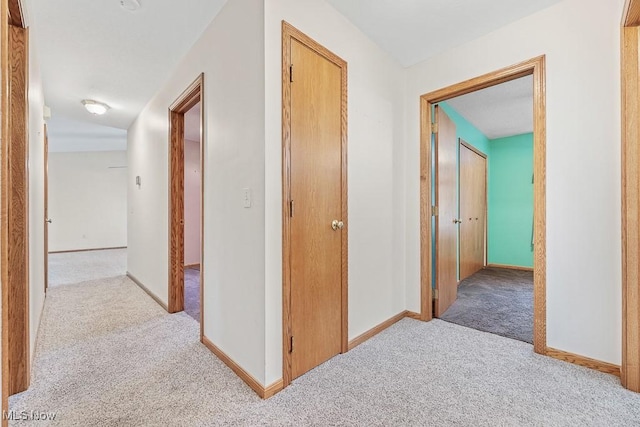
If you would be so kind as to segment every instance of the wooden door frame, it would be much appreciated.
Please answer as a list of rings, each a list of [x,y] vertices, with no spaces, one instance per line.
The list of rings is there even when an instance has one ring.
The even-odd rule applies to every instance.
[[[421,305],[420,320],[429,321],[433,318],[432,305],[432,253],[431,242],[433,230],[431,224],[432,203],[431,192],[432,183],[431,166],[432,105],[456,97],[529,75],[533,75],[534,95],[533,107],[534,123],[534,173],[536,178],[534,184],[534,222],[535,226],[534,265],[534,352],[542,354],[546,353],[546,197],[545,189],[546,133],[545,56],[541,56],[420,96],[421,107],[420,176],[420,224],[421,284]]]
[[[170,314],[184,310],[184,114],[199,102],[201,110],[200,121],[201,128],[200,139],[201,191],[200,198],[200,233],[201,237],[200,248],[200,337],[202,342],[204,329],[203,325],[204,313],[203,301],[204,291],[204,208],[205,164],[204,160],[206,131],[204,93],[204,72],[195,79],[169,107],[169,234],[169,261],[168,300],[167,309]]]
[[[342,236],[341,319],[341,353],[348,352],[348,229],[347,156],[347,63],[329,50],[285,21],[282,21],[282,190],[282,212],[283,282],[283,329],[282,341],[283,357],[283,387],[288,386],[292,380],[292,357],[289,351],[289,344],[291,337],[292,324],[290,303],[291,299],[290,264],[290,221],[289,212],[291,171],[290,167],[291,133],[291,91],[290,86],[291,40],[294,39],[317,53],[336,65],[341,69],[341,104],[342,166],[342,220],[345,225]]]
[[[2,406],[6,409],[9,395],[26,390],[29,386],[30,372],[29,297],[29,201],[28,177],[29,141],[28,98],[29,70],[29,34],[24,21],[22,6],[19,0],[2,0],[1,9],[4,17],[1,26],[2,51],[1,66],[1,89],[2,136],[0,172],[1,176],[0,203],[0,254],[2,293]]]
[[[640,161],[640,89],[640,0],[627,0],[623,12],[621,34],[621,79],[622,103],[621,108],[622,130],[621,148],[622,160],[622,175],[621,179],[622,191],[622,348],[621,382],[624,387],[635,392],[640,392],[640,321],[640,230],[640,169],[638,165]]]
[[[485,237],[484,248],[483,266],[486,267],[488,264],[488,156],[480,150],[461,138],[458,138],[458,159],[460,159],[460,151],[462,146],[470,150],[484,159],[485,163],[485,192],[484,194],[485,204],[484,239]],[[458,166],[458,218],[461,218],[460,214],[461,174],[461,170]],[[458,265],[460,265],[461,254],[460,247],[461,249],[460,238],[458,238]],[[458,228],[458,234],[460,237],[460,228]],[[459,282],[464,279],[459,278]]]
[[[49,254],[48,245],[49,226],[48,205],[48,155],[49,149],[47,124],[45,122],[44,127],[44,160],[43,164],[44,168],[44,236],[44,286],[45,296],[48,289],[48,252]]]

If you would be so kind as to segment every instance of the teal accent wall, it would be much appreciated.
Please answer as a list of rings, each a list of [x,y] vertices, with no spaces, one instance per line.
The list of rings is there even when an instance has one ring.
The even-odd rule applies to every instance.
[[[488,263],[529,267],[533,267],[532,229],[533,225],[533,133],[528,133],[499,139],[490,140],[488,199]]]
[[[461,138],[466,142],[472,145],[485,154],[489,155],[490,147],[490,140],[485,135],[469,122],[455,110],[445,102],[442,102],[438,104],[449,117],[454,121],[456,128],[457,138]]]

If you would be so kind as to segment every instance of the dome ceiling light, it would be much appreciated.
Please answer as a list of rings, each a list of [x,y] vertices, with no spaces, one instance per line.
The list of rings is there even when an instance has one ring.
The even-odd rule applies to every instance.
[[[97,115],[102,115],[106,113],[110,108],[107,104],[103,103],[93,100],[86,99],[81,102],[87,110],[92,114]]]

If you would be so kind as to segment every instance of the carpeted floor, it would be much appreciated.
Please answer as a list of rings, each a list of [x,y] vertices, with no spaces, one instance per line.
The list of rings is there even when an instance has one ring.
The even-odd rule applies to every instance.
[[[197,268],[185,268],[184,271],[185,278],[184,283],[185,300],[184,305],[184,311],[190,316],[198,322],[200,321],[200,270]]]
[[[89,251],[58,253],[50,253],[48,256],[49,286],[56,286],[77,283],[100,278],[120,276],[126,274],[127,252],[126,248],[122,249],[116,249]]]
[[[406,318],[346,354],[334,358],[293,382],[291,386],[267,401],[262,401],[229,369],[200,343],[198,323],[184,313],[169,315],[126,277],[116,277],[49,289],[35,351],[30,390],[10,398],[11,411],[56,411],[56,423],[38,421],[37,425],[86,426],[259,426],[263,425],[316,426],[543,426],[640,426],[640,395],[624,390],[616,377],[534,354],[528,344],[437,320],[426,323]],[[32,425],[19,420],[10,425]]]
[[[533,343],[533,272],[498,268],[486,268],[463,280],[458,287],[458,299],[439,319],[460,325],[529,343]]]

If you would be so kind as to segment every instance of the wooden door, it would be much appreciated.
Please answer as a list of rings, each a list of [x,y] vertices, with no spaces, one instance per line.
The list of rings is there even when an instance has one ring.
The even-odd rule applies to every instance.
[[[342,352],[343,336],[343,276],[346,236],[343,214],[346,191],[344,184],[343,143],[343,69],[316,49],[312,49],[295,38],[290,38],[291,77],[290,82],[290,107],[289,223],[290,324],[291,380]]]
[[[460,210],[459,238],[460,250],[460,281],[472,275],[484,267],[485,260],[486,212],[487,208],[486,203],[486,157],[461,140],[460,147],[460,166],[459,170],[460,176],[459,184]]]
[[[456,195],[457,167],[457,148],[456,127],[454,123],[439,106],[435,106],[435,113],[436,130],[435,135],[435,157],[436,161],[435,196],[437,211],[435,228],[436,232],[436,252],[435,287],[437,294],[435,301],[435,316],[439,317],[451,306],[457,297],[457,199]]]
[[[51,221],[48,214],[48,135],[47,126],[45,123],[44,128],[44,222],[44,281],[45,293],[48,288],[48,238],[49,225]]]

